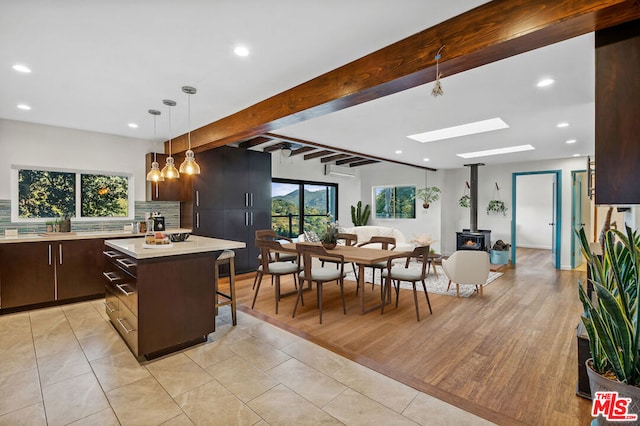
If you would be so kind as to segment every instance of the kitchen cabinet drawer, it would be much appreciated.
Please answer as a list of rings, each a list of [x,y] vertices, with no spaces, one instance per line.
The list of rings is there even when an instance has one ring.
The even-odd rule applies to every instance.
[[[115,293],[113,286],[108,283],[105,287],[105,308],[106,312],[110,319],[113,324],[116,325],[117,318],[119,307],[119,301]]]
[[[136,283],[135,281],[129,281],[123,283],[115,284],[115,292],[119,300],[121,305],[124,304],[134,315],[138,316],[138,295]]]
[[[116,320],[114,324],[116,328],[134,354],[134,355],[138,356],[138,319],[127,307],[122,304],[120,304],[117,314]]]

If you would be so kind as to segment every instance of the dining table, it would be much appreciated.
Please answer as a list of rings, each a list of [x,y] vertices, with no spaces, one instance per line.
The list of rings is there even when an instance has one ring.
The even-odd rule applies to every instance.
[[[359,295],[360,313],[364,314],[380,307],[384,301],[382,295],[380,297],[380,303],[370,306],[366,306],[365,293],[365,267],[374,265],[381,262],[385,262],[391,257],[403,251],[388,250],[341,245],[336,245],[335,248],[327,249],[327,253],[343,255],[345,263],[353,263],[358,265],[357,283],[360,290]],[[296,244],[321,245],[319,242],[299,242],[297,243],[287,243],[281,245],[284,251],[290,253],[296,253]]]

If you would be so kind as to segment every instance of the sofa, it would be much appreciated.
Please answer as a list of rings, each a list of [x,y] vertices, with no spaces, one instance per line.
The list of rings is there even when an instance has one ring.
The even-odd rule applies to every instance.
[[[344,233],[356,234],[358,237],[357,244],[360,244],[370,240],[374,236],[379,236],[394,237],[396,240],[396,246],[395,250],[400,251],[413,251],[415,244],[406,241],[405,236],[398,230],[392,227],[378,226],[358,226],[356,227],[340,228],[339,232]],[[306,241],[305,234],[300,234],[297,241]],[[365,246],[368,248],[381,248],[379,244],[373,244]]]

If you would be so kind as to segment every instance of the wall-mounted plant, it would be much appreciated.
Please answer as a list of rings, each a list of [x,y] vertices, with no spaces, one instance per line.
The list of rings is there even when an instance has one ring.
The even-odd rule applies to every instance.
[[[506,216],[506,212],[508,209],[505,205],[503,201],[499,200],[491,200],[488,205],[486,209],[487,214],[489,214],[493,212],[497,213],[501,213]]]
[[[417,198],[423,201],[423,208],[428,209],[430,204],[431,203],[436,201],[439,199],[441,191],[440,188],[434,186],[432,187],[427,187],[418,189],[416,193]]]
[[[464,194],[459,200],[459,204],[461,207],[468,208],[470,207],[470,196],[466,194]]]

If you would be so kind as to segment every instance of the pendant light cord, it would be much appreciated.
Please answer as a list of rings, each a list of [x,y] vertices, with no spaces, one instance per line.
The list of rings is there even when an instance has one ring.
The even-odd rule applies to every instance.
[[[191,150],[191,134],[190,115],[190,111],[191,111],[190,107],[190,103],[191,93],[188,93],[188,149]]]

